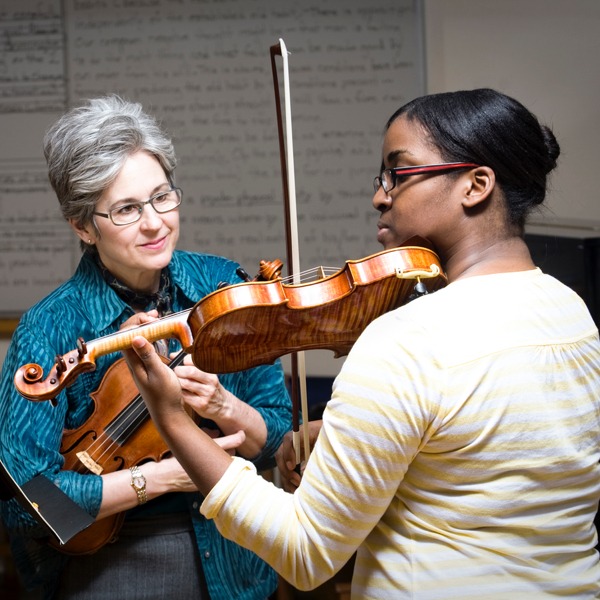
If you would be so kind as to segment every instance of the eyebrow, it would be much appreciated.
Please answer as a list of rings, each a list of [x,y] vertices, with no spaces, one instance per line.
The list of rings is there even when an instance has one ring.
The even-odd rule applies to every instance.
[[[387,162],[390,163],[399,156],[404,155],[411,155],[411,152],[408,150],[394,150],[387,155]]]
[[[124,199],[119,199],[109,204],[109,210],[113,208],[129,204],[139,203],[141,201],[133,198],[122,198]],[[152,191],[148,199],[151,198],[162,191],[160,188],[172,185],[167,181],[156,186]]]
[[[390,164],[399,156],[406,155],[411,155],[411,152],[408,150],[404,150],[398,149],[400,150],[395,150],[388,153],[387,158],[387,163]],[[382,159],[381,167],[380,172],[383,172],[385,169],[385,160]]]

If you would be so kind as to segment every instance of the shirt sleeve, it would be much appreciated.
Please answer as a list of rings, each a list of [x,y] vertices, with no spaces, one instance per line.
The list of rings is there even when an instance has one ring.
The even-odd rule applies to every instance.
[[[201,509],[206,516],[214,519],[223,535],[252,550],[272,566],[287,580],[300,589],[310,589],[324,582],[342,567],[381,520],[395,495],[412,460],[432,431],[436,421],[436,407],[444,377],[435,375],[435,358],[429,353],[423,354],[429,344],[426,332],[410,323],[397,323],[395,317],[385,317],[373,322],[355,345],[334,385],[333,397],[324,413],[322,429],[299,488],[294,495],[289,495],[257,477],[249,463],[236,459],[221,481],[206,498]],[[394,328],[401,328],[406,346],[395,341]]]
[[[14,384],[14,375],[19,367],[32,362],[41,365],[46,374],[50,371],[56,351],[40,327],[34,331],[21,323],[14,334],[3,367],[0,385],[0,454],[6,467],[20,486],[39,474],[43,474],[90,514],[96,516],[100,507],[102,487],[101,477],[94,475],[82,475],[69,471],[60,471],[65,461],[59,451],[68,405],[67,393],[63,390],[57,397],[58,406],[54,407],[48,402],[32,402],[22,397],[17,391]],[[48,534],[20,506],[15,500],[2,503],[2,521],[8,532],[29,537],[42,537]],[[70,392],[78,391],[81,385],[74,385]]]

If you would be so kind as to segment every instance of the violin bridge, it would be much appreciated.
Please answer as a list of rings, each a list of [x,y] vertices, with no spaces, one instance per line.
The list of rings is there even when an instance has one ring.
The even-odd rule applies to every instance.
[[[82,464],[93,473],[97,475],[101,475],[101,474],[104,469],[92,459],[86,451],[77,452],[76,455]]]
[[[432,278],[436,277],[440,275],[440,270],[438,266],[433,263],[430,267],[430,271],[419,270],[407,271],[403,271],[400,267],[396,267],[395,272],[397,278],[404,279],[413,279],[428,278]]]

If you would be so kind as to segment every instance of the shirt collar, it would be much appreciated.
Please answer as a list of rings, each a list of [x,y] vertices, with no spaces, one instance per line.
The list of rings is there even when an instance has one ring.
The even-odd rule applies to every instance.
[[[174,251],[169,267],[172,275],[174,285],[194,304],[200,300],[205,296],[197,286],[193,284],[181,261],[180,254],[178,251]]]
[[[104,331],[117,321],[122,321],[122,314],[129,318],[134,312],[106,283],[94,259],[88,252],[84,252],[74,277],[78,282],[81,288],[86,290],[87,298],[102,298],[103,310],[95,316],[99,331]],[[195,287],[183,267],[178,251],[175,251],[169,264],[175,290],[174,306],[176,311],[180,310],[176,296],[180,291],[194,304],[199,301],[203,296],[202,292]]]

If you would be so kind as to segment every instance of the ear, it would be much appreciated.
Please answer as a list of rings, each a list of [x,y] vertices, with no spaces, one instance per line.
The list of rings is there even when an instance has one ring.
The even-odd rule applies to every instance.
[[[489,167],[482,166],[473,169],[466,174],[467,176],[465,194],[462,203],[463,207],[468,208],[472,208],[480,204],[489,197],[495,187],[495,172]]]
[[[71,226],[75,232],[85,244],[95,244],[96,238],[93,228],[90,224],[84,226],[78,221],[73,218],[68,219]]]

